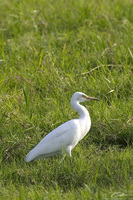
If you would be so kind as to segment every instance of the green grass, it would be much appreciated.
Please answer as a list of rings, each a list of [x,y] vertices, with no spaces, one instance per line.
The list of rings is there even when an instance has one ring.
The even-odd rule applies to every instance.
[[[0,22],[1,20],[0,35],[0,139],[0,199],[12,199],[16,200],[21,199],[89,199],[101,200],[106,199],[121,199],[128,200],[133,199],[133,104],[133,23],[132,0],[116,1],[106,0],[98,1],[94,0],[89,1],[79,0],[75,1],[51,0],[41,0],[37,1],[33,0],[22,1],[14,0],[6,0],[1,3]],[[81,91],[89,95],[99,98],[100,102],[86,102],[84,104],[90,113],[92,121],[92,126],[90,131],[84,139],[76,146],[72,152],[72,164],[70,164],[70,159],[68,154],[60,165],[58,158],[55,158],[28,163],[24,163],[24,157],[45,135],[62,123],[78,116],[72,109],[70,103],[71,95],[76,91]]]

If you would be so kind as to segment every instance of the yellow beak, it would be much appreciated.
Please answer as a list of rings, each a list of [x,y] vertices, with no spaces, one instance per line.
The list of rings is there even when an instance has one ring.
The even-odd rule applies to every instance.
[[[88,100],[95,100],[99,101],[99,99],[94,97],[86,96],[88,95],[83,95],[83,98],[86,98]]]

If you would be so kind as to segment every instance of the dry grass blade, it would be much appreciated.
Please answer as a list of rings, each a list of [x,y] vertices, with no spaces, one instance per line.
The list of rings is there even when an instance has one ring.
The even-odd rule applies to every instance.
[[[89,71],[81,73],[83,74],[81,75],[85,75],[90,73],[94,71],[95,70],[99,69],[101,67],[107,67],[105,66],[110,67],[121,67],[121,65],[107,64],[109,65],[101,65],[94,68]]]

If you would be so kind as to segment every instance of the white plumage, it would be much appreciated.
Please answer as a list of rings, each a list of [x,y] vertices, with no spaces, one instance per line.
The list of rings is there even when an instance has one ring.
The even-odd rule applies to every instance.
[[[83,106],[78,103],[83,102],[89,100],[99,100],[96,98],[87,96],[86,94],[79,92],[77,92],[72,95],[71,102],[70,100],[73,109],[79,113],[80,117],[79,119],[73,119],[61,125],[48,134],[40,141],[38,145],[34,148],[26,155],[25,160],[27,162],[29,162],[35,159],[39,159],[42,156],[46,158],[57,155],[61,156],[63,148],[65,148],[71,158],[71,151],[84,136],[86,135],[90,128],[91,124],[91,120],[87,109]]]

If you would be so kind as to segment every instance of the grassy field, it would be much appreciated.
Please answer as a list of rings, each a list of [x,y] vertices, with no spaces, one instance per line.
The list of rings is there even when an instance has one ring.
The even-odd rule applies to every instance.
[[[133,80],[133,0],[100,0],[102,1],[92,0],[88,1],[82,0],[73,1],[53,0],[25,0],[21,1],[17,0],[6,0],[0,2],[0,19],[1,23],[0,30],[0,199],[4,200],[57,199],[115,200],[119,199],[126,200],[133,200],[133,194]],[[67,154],[65,158],[61,164],[58,158],[54,158],[28,163],[24,163],[24,157],[45,135],[62,123],[79,116],[72,109],[70,103],[71,96],[75,91],[80,91],[92,96],[99,98],[100,102],[86,102],[84,105],[90,113],[92,121],[92,126],[90,131],[84,139],[76,146],[72,152],[72,164],[70,164],[70,159]]]

